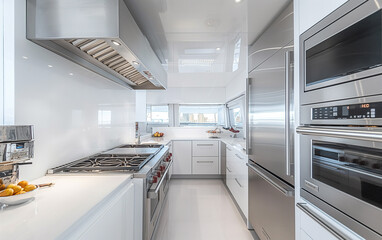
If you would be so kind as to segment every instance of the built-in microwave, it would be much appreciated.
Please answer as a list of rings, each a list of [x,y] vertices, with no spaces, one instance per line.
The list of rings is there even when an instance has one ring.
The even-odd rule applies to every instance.
[[[334,12],[305,32],[300,37],[300,66],[301,92],[301,104],[307,104],[374,95],[382,93],[382,15],[382,0],[350,0]]]

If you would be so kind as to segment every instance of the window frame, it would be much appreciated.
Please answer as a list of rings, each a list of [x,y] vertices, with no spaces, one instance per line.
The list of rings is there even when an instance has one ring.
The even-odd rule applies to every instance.
[[[200,127],[219,126],[226,126],[227,121],[226,117],[225,104],[179,104],[176,112],[177,114],[176,118],[177,120],[177,125],[180,127],[193,127],[191,126]],[[218,116],[217,123],[182,123],[180,119],[181,115],[180,109],[183,106],[201,107],[212,106],[210,107],[216,106]],[[220,116],[224,119],[219,120],[219,111],[221,111],[222,116]]]
[[[146,107],[146,121],[147,125],[157,125],[161,126],[166,125],[170,126],[171,119],[170,110],[170,105],[168,104],[147,104]],[[168,122],[158,122],[148,121],[148,109],[149,107],[152,114],[152,108],[150,108],[154,106],[167,106],[167,108]]]

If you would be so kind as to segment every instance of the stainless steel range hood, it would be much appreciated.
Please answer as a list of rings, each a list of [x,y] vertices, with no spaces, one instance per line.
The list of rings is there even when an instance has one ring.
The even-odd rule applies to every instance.
[[[64,57],[121,85],[133,89],[165,89],[167,85],[167,74],[146,38],[142,33],[123,0],[27,0],[27,38],[32,41]]]

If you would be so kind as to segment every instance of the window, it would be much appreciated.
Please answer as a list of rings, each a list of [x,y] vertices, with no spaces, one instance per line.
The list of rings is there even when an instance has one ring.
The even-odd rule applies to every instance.
[[[153,124],[151,123],[160,124],[168,124],[169,122],[169,109],[168,105],[148,105],[147,108],[147,122]]]
[[[242,112],[240,106],[239,106],[229,109],[229,114],[230,122],[232,127],[240,128],[244,127],[243,126]]]
[[[199,126],[220,125],[224,125],[224,105],[179,105],[179,122],[181,126],[193,126],[191,125]]]
[[[231,101],[227,103],[228,113],[229,122],[231,127],[238,128],[243,128],[244,122],[244,111],[245,101],[244,96],[241,96],[236,99]]]

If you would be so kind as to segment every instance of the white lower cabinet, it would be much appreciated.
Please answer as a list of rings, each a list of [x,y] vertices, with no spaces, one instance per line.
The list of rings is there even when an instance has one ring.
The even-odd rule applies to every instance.
[[[192,162],[192,173],[195,174],[218,174],[219,172],[218,165],[219,157],[193,157]]]
[[[227,145],[226,150],[226,182],[227,186],[232,194],[244,215],[248,218],[248,170],[246,165],[247,161],[247,157],[229,145]]]
[[[295,211],[298,211],[298,215],[300,218],[300,230],[299,232],[301,240],[338,240],[338,238],[324,227],[318,222],[303,211],[297,207]],[[340,227],[339,223],[331,219],[326,219],[323,213],[319,213],[319,211],[314,209],[313,207],[309,206],[310,211],[315,213],[315,215],[319,216],[323,219],[328,222],[326,224],[332,225],[331,227],[335,229],[342,235],[346,236],[346,239],[361,239],[353,233],[347,230],[346,231],[344,227]]]
[[[74,236],[69,239],[96,240],[112,239],[119,240],[134,240],[134,184],[131,183],[125,187],[107,203],[105,207],[100,207],[99,211],[90,217],[77,232],[80,236]]]
[[[173,141],[172,145],[173,157],[173,174],[191,174],[192,172],[192,141]]]
[[[188,141],[180,140],[175,140],[172,142],[173,160],[174,158],[173,170],[173,174],[178,175],[189,175],[193,174],[198,175],[218,175],[219,173],[220,162],[219,151],[219,141],[213,140]]]

